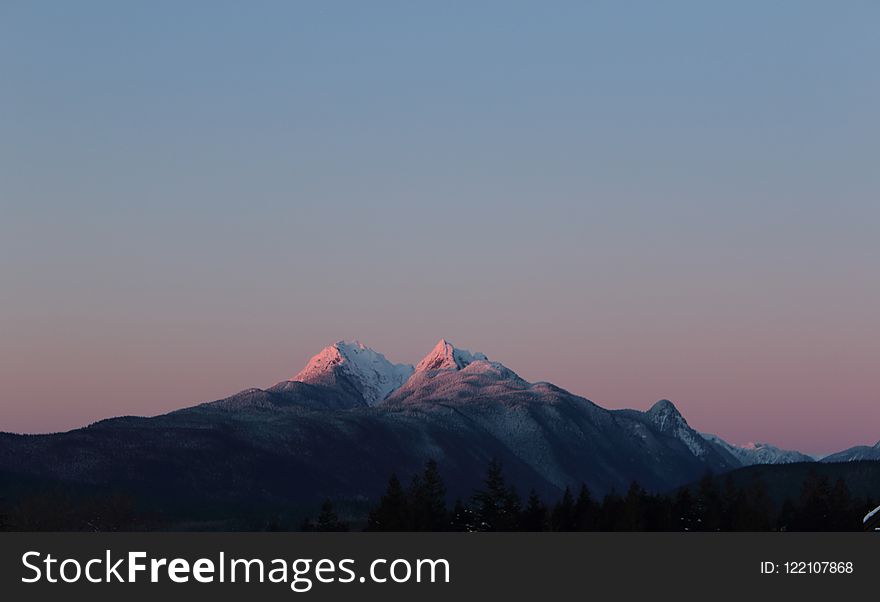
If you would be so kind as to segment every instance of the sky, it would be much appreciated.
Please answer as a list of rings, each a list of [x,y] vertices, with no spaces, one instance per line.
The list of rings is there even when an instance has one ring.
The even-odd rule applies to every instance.
[[[337,2],[52,2],[6,0],[0,4],[0,431],[51,433],[119,414],[153,415],[291,377],[321,348],[339,339],[358,339],[394,361],[416,363],[440,338],[489,355],[528,379],[551,381],[606,407],[645,409],[660,398],[672,399],[693,426],[738,443],[760,440],[817,454],[880,440],[880,276],[880,69],[880,4],[873,2]]]

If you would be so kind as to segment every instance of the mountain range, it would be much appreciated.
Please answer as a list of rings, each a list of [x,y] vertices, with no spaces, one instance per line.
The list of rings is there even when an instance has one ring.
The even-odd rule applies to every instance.
[[[802,462],[814,462],[814,458],[798,451],[781,449],[768,443],[750,443],[740,446],[734,445],[713,434],[701,433],[704,438],[728,451],[739,461],[742,466],[749,466],[757,464],[784,464]]]
[[[822,458],[822,462],[844,462],[868,460],[880,461],[880,442],[872,446],[856,446]]]
[[[49,435],[0,434],[0,475],[9,482],[33,479],[82,487],[124,491],[153,500],[157,508],[186,506],[195,514],[208,508],[308,504],[323,499],[374,500],[381,494],[390,474],[406,477],[419,471],[427,460],[436,459],[452,496],[467,496],[479,485],[490,459],[500,459],[510,480],[523,490],[534,489],[543,495],[558,495],[565,487],[586,484],[596,494],[624,490],[635,480],[648,490],[667,490],[695,480],[710,471],[717,474],[748,465],[813,461],[809,456],[763,444],[738,447],[693,429],[670,400],[661,400],[646,411],[610,410],[547,382],[528,382],[504,365],[441,340],[416,366],[389,362],[382,354],[359,343],[339,342],[324,349],[293,377],[266,389],[247,389],[229,397],[150,418],[126,416],[104,420],[81,429]],[[841,451],[840,460],[880,458],[880,447]]]

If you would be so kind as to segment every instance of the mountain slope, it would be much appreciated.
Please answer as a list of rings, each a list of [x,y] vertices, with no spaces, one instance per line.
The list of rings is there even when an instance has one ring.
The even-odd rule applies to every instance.
[[[406,402],[449,401],[475,398],[486,395],[495,396],[528,389],[531,385],[500,363],[489,361],[483,353],[473,353],[455,348],[445,340],[441,340],[429,354],[419,362],[412,376],[387,398],[386,403],[390,405]]]
[[[759,464],[781,464],[801,462],[814,462],[813,458],[797,451],[782,449],[767,443],[750,443],[744,446],[737,446],[729,443],[716,435],[704,433],[699,434],[708,441],[726,450],[732,455],[744,466]]]
[[[616,413],[629,416],[636,420],[643,422],[651,429],[675,440],[692,456],[706,465],[707,469],[717,473],[740,467],[740,462],[726,451],[707,442],[700,437],[698,432],[691,428],[672,402],[664,399],[657,402],[646,412],[641,412],[634,410],[617,410]],[[644,436],[643,431],[640,436]]]
[[[378,404],[389,394],[401,386],[414,371],[412,365],[391,363],[380,353],[363,345],[359,342],[349,343],[340,341],[327,347],[310,359],[308,363],[298,374],[288,381],[275,385],[272,390],[283,392],[291,387],[290,383],[303,383],[333,388],[337,389],[345,393],[347,398],[354,400],[362,400],[365,405],[372,406]]]
[[[429,372],[439,370],[460,370],[475,361],[482,360],[487,360],[486,356],[481,353],[472,353],[466,350],[456,348],[450,343],[442,338],[438,343],[417,365],[415,371],[418,372]]]
[[[880,460],[880,442],[872,446],[856,446],[840,452],[824,457],[821,461],[826,463],[845,462],[868,460]]]
[[[713,449],[697,432],[693,430],[671,401],[663,399],[659,401],[649,409],[646,415],[659,431],[673,436],[682,441],[695,456],[702,458],[712,454]]]

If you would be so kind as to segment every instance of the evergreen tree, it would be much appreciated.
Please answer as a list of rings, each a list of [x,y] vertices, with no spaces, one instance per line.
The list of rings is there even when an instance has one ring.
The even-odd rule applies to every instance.
[[[457,499],[455,503],[450,517],[448,530],[456,532],[470,532],[475,530],[474,523],[475,521],[472,510],[463,503],[461,499]]]
[[[749,518],[744,530],[751,531],[771,531],[773,527],[774,503],[769,495],[766,483],[760,479],[755,479],[745,491],[745,495],[748,503],[749,513]]]
[[[668,495],[658,495],[650,496],[646,495],[643,500],[644,506],[644,520],[645,530],[650,531],[675,531],[678,527],[674,522],[672,516],[673,501]]]
[[[672,508],[672,529],[676,531],[695,531],[699,529],[699,526],[696,503],[692,495],[689,487],[683,487],[678,490]]]
[[[546,531],[548,527],[548,509],[534,489],[532,489],[528,498],[526,506],[522,514],[522,518],[520,527],[524,531],[535,532]]]
[[[576,526],[575,519],[574,500],[570,488],[566,487],[561,498],[554,507],[551,514],[551,529],[554,531],[559,531],[563,532],[574,531]]]
[[[635,482],[633,482],[623,500],[620,530],[633,531],[642,531],[646,530],[645,520],[646,510],[646,492]]]
[[[576,501],[573,508],[572,526],[578,531],[594,531],[598,529],[598,522],[599,506],[593,499],[590,491],[586,485],[582,484]],[[571,495],[567,488],[566,491]]]
[[[321,532],[328,532],[349,531],[348,524],[340,521],[335,511],[331,501],[327,499],[322,504],[320,512],[315,522],[314,530]]]
[[[714,478],[712,474],[707,474],[699,481],[698,490],[697,512],[698,516],[697,521],[698,531],[721,531],[724,513],[721,496]]]
[[[854,506],[849,489],[845,482],[842,478],[838,478],[830,494],[830,519],[824,529],[835,531],[850,531],[861,529],[860,520],[863,515],[859,515]]]
[[[480,531],[514,531],[518,530],[519,516],[521,510],[519,498],[514,488],[508,488],[504,479],[502,465],[497,459],[493,459],[489,464],[483,490],[477,491],[473,497],[476,522],[475,528]]]
[[[613,490],[603,498],[603,501],[600,516],[599,527],[601,531],[618,531],[625,530],[626,523],[623,498]]]
[[[722,513],[720,530],[725,531],[748,531],[751,520],[751,509],[744,491],[736,485],[732,477],[727,475],[721,495],[721,503]]]
[[[425,470],[420,478],[414,478],[410,491],[410,505],[412,513],[412,531],[445,531],[447,526],[446,489],[440,474],[437,463],[433,460],[429,460],[426,464]]]
[[[408,499],[396,475],[391,475],[386,492],[380,499],[378,506],[372,509],[369,514],[367,530],[374,531],[412,531],[412,522],[410,518],[410,512]]]
[[[819,531],[828,529],[831,522],[832,509],[831,494],[831,488],[829,480],[826,476],[820,476],[815,470],[811,470],[803,483],[799,506],[797,510],[796,529],[800,531]]]
[[[798,520],[796,507],[790,499],[786,499],[781,508],[780,513],[777,519],[776,526],[777,530],[783,532],[796,530]]]

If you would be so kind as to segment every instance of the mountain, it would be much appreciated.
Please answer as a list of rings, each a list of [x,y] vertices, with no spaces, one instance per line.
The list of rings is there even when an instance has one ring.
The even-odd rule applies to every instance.
[[[474,400],[487,396],[498,396],[526,388],[529,384],[509,369],[497,362],[492,362],[483,354],[455,348],[443,338],[417,365],[411,377],[396,390],[388,396],[386,403],[390,405],[406,402],[452,401],[465,399]]]
[[[425,356],[418,364],[416,368],[416,372],[430,372],[440,370],[459,370],[467,366],[475,361],[487,361],[488,358],[482,353],[472,353],[469,351],[461,349],[457,349],[445,339],[441,339],[428,355]]]
[[[740,446],[729,443],[716,435],[705,433],[700,433],[701,437],[725,450],[733,456],[744,466],[749,466],[757,464],[783,464],[801,462],[814,462],[813,458],[797,451],[782,449],[767,443],[750,443]]]
[[[125,492],[163,515],[192,521],[285,510],[329,498],[361,503],[378,498],[392,473],[405,479],[422,468],[429,458],[438,462],[451,498],[469,496],[481,483],[489,460],[499,458],[509,479],[523,493],[533,488],[543,495],[557,497],[564,488],[587,484],[595,495],[624,490],[635,480],[649,490],[661,491],[696,480],[708,471],[721,473],[742,465],[731,451],[699,436],[669,400],[660,401],[647,411],[609,410],[547,382],[530,383],[502,364],[442,340],[415,366],[391,363],[383,355],[358,343],[337,343],[322,350],[295,377],[265,389],[247,389],[230,397],[150,418],[118,417],[65,433],[46,435],[0,434],[0,473],[10,483],[45,481],[70,487]]]
[[[867,460],[880,460],[880,442],[872,446],[856,446],[840,452],[824,457],[821,461],[826,463],[858,461]]]
[[[387,360],[384,355],[357,342],[349,343],[341,341],[327,347],[310,359],[307,365],[293,378],[275,386],[271,390],[282,392],[294,387],[291,383],[302,383],[327,387],[344,392],[346,398],[355,402],[360,401],[369,406],[373,406],[384,400],[387,395],[401,386],[414,372],[413,366],[406,364],[394,364]]]
[[[671,401],[663,399],[659,401],[650,408],[646,415],[659,431],[670,435],[682,441],[695,456],[702,458],[710,456],[715,451],[712,446],[695,431],[690,426]],[[730,457],[725,459],[733,466],[738,463],[730,461]]]

